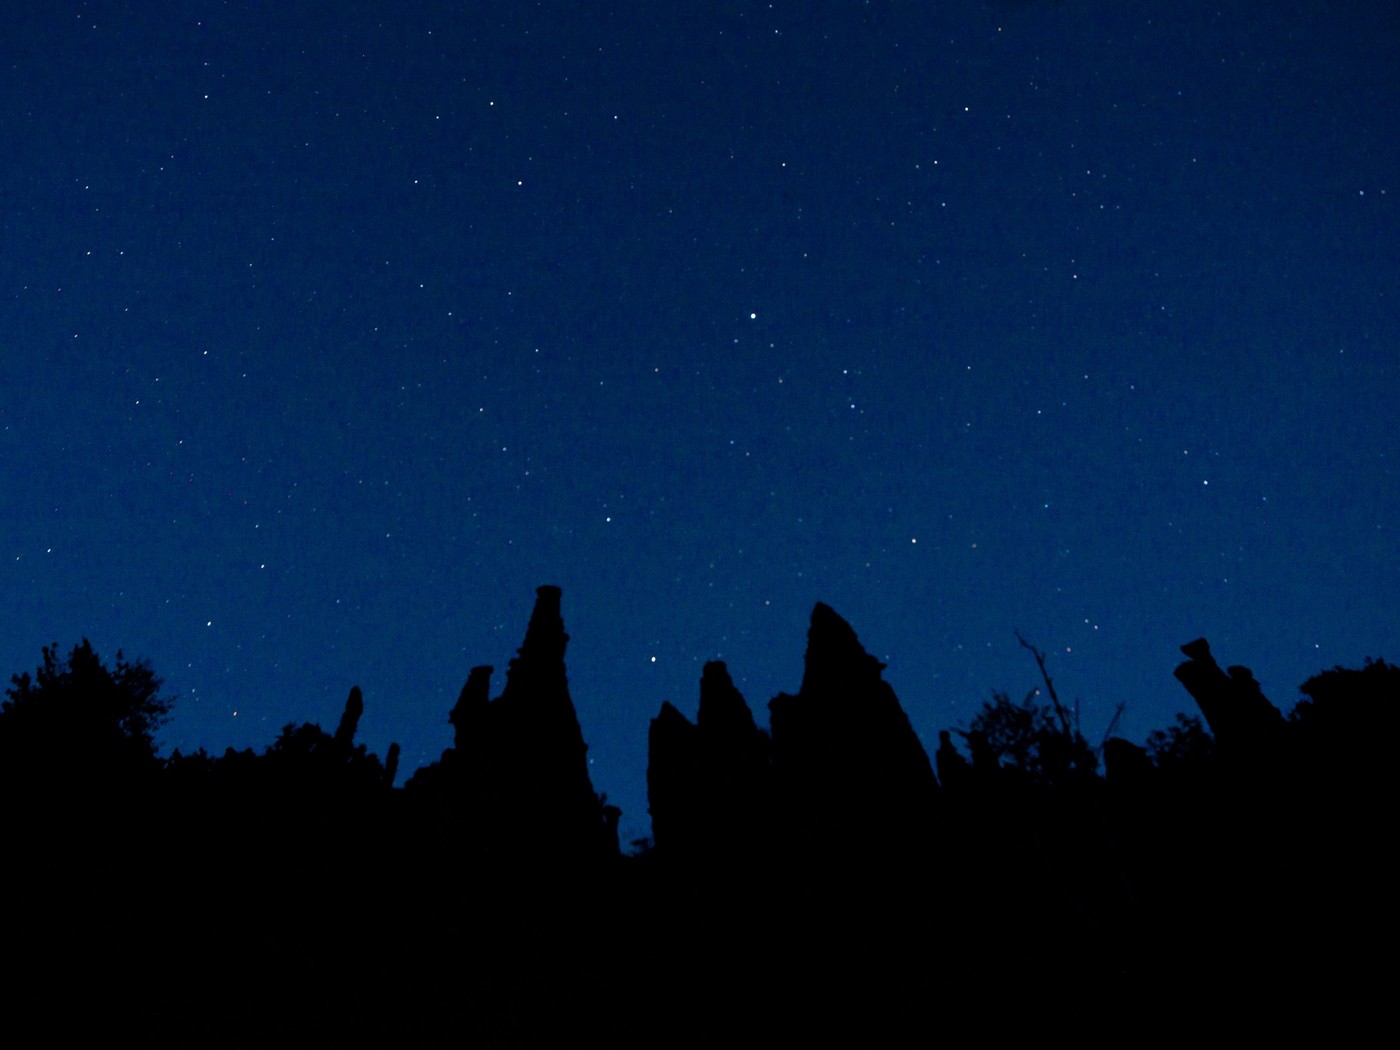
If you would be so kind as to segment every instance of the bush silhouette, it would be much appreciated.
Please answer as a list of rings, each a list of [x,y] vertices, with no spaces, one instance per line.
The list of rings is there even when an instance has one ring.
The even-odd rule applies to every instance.
[[[146,661],[127,662],[119,650],[114,667],[108,668],[86,638],[60,662],[56,644],[44,647],[42,662],[34,674],[15,675],[0,710],[0,767],[8,777],[58,765],[69,771],[83,771],[107,775],[157,768],[155,733],[168,717],[174,699],[160,693],[163,683]]]
[[[1077,730],[1064,728],[1058,721],[1052,708],[1034,702],[1038,689],[1018,704],[1003,692],[995,692],[991,700],[985,702],[966,730],[957,731],[967,740],[974,767],[982,771],[997,770],[1033,783],[1056,783],[1071,775],[1093,775],[1097,762],[1092,750]]]
[[[1165,729],[1154,730],[1147,735],[1146,748],[1154,765],[1161,769],[1181,770],[1185,771],[1203,769],[1210,763],[1214,754],[1214,740],[1199,717],[1178,713],[1173,724]]]

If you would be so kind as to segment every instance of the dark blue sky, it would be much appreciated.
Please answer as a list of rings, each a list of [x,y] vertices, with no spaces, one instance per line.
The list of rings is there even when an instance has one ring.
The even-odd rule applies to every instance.
[[[693,714],[702,662],[721,656],[763,722],[772,694],[797,688],[811,605],[828,601],[879,657],[925,743],[967,720],[994,688],[1020,695],[1037,681],[1016,629],[1047,651],[1062,695],[1081,698],[1086,734],[1096,741],[1119,701],[1135,740],[1190,704],[1171,677],[1181,643],[1206,634],[1223,663],[1247,663],[1285,709],[1311,672],[1398,652],[1400,237],[1400,17],[1391,3],[889,3],[407,3],[27,4],[0,35],[0,585],[0,671],[32,669],[48,641],[149,658],[179,698],[165,747],[265,746],[288,721],[334,723],[351,684],[365,688],[362,737],[375,751],[401,740],[407,773],[450,742],[446,714],[473,663],[505,664],[521,640],[538,583],[563,586],[571,681],[598,788],[624,807],[623,838],[644,834],[646,726],[665,698]]]

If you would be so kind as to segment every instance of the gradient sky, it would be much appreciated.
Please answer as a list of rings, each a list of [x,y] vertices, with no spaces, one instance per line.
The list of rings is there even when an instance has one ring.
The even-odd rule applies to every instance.
[[[1171,677],[1180,644],[1204,633],[1222,663],[1246,663],[1285,710],[1312,672],[1399,654],[1400,407],[1400,15],[1392,2],[816,2],[541,3],[134,2],[18,4],[0,37],[0,676],[35,667],[46,642],[148,658],[178,696],[168,748],[266,746],[289,721],[334,725],[351,685],[365,689],[361,739],[377,752],[400,740],[407,774],[451,741],[446,716],[472,664],[495,663],[497,693],[541,583],[563,587],[572,689],[599,788],[624,808],[623,840],[645,834],[645,733],[663,699],[693,715],[703,661],[722,657],[762,723],[773,694],[797,689],[811,606],[829,602],[879,657],[927,747],[999,688],[1021,696],[1038,678],[1015,630],[1050,652],[1050,669],[1095,742],[1122,701],[1121,734],[1139,740],[1191,703]]]

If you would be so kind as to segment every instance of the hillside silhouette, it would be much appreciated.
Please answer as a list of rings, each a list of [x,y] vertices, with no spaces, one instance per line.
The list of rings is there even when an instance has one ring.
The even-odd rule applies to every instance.
[[[668,701],[650,724],[647,787],[654,837],[630,855],[618,848],[618,811],[594,790],[568,679],[561,590],[543,586],[499,696],[491,698],[492,667],[473,667],[451,712],[452,746],[397,788],[397,744],[381,758],[354,741],[367,698],[352,687],[336,728],[290,724],[262,751],[157,755],[153,734],[173,705],[149,664],[102,660],[84,640],[63,659],[49,646],[36,673],[15,675],[0,711],[0,784],[5,788],[13,980],[5,1023],[13,1039],[85,1026],[154,1044],[517,1043],[562,1036],[683,1044],[741,1028],[765,1036],[811,1036],[850,1027],[869,1037],[926,1029],[949,1010],[1000,1034],[1071,1033],[1065,1002],[1091,988],[1103,1022],[1129,1023],[1171,1006],[1188,1026],[1211,1017],[1267,1016],[1277,990],[1304,979],[1318,1009],[1376,979],[1364,944],[1393,935],[1389,852],[1400,669],[1381,660],[1324,671],[1302,684],[1303,700],[1285,717],[1244,666],[1221,667],[1204,638],[1185,643],[1176,676],[1199,711],[1135,744],[1118,738],[1090,748],[1032,646],[1047,686],[1020,701],[996,693],[966,726],[942,731],[932,759],[856,630],[824,603],[813,608],[800,687],[770,699],[765,729],[721,662],[705,664],[694,722]],[[1201,1001],[1181,1004],[1183,977]]]

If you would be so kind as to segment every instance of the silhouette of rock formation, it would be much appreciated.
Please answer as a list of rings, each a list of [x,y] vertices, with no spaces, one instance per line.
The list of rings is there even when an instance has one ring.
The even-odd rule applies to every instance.
[[[357,685],[351,689],[340,721],[334,735],[334,742],[337,747],[347,752],[353,747],[353,740],[358,727],[358,723],[363,714],[364,706],[362,691]]]
[[[722,661],[710,661],[703,667],[697,723],[693,724],[667,701],[658,716],[652,721],[649,736],[648,794],[656,849],[662,857],[710,858],[749,856],[764,840],[768,814],[768,742]]]
[[[1146,748],[1119,737],[1112,737],[1104,741],[1103,752],[1105,778],[1108,783],[1116,788],[1136,789],[1141,785],[1150,781],[1155,770]]]
[[[939,744],[935,756],[938,779],[941,786],[954,791],[962,789],[969,781],[971,774],[970,763],[961,754],[951,740],[950,730],[939,730]]]
[[[851,627],[827,605],[818,602],[812,614],[802,683],[798,695],[780,694],[770,702],[773,767],[778,817],[784,837],[800,849],[823,843],[830,847],[853,850],[864,848],[867,834],[886,844],[914,841],[930,814],[936,783],[929,758],[893,691],[880,675],[885,665],[864,650]]]
[[[459,696],[458,701],[449,715],[449,722],[454,728],[454,746],[459,752],[470,746],[474,736],[480,736],[474,732],[483,717],[489,701],[490,680],[495,668],[487,664],[472,668]]]
[[[386,786],[392,788],[397,775],[401,752],[400,745],[396,742],[392,742],[387,749],[384,765],[385,769],[384,782]]]
[[[529,860],[545,856],[604,856],[616,852],[616,810],[604,806],[591,785],[587,767],[586,746],[569,691],[564,657],[568,639],[560,612],[561,590],[555,586],[540,586],[523,643],[509,665],[504,690],[496,700],[487,702],[492,667],[484,665],[473,668],[449,719],[454,727],[454,747],[445,752],[440,763],[417,773],[408,786],[456,814],[460,830],[477,850],[494,855]]]
[[[698,727],[666,700],[649,727],[647,783],[653,838],[659,854],[689,854],[696,850],[705,804],[705,788],[702,768]]]
[[[132,743],[80,708],[115,685],[127,705],[156,697],[149,668],[123,682],[80,646],[66,666],[48,649],[38,682],[18,677],[0,720],[0,756],[30,763],[0,772],[6,795],[11,955],[39,976],[19,991],[47,1011],[77,1004],[105,1031],[131,1018],[142,1033],[220,1030],[224,1046],[395,1041],[422,1046],[562,1041],[586,1032],[604,1041],[690,1042],[746,1030],[802,1039],[837,1027],[900,1037],[927,1020],[929,1000],[971,1017],[1022,1020],[1021,1038],[1054,1038],[1067,1004],[1090,987],[1117,1011],[1116,1029],[1175,1012],[1198,1031],[1218,1023],[1222,1007],[1251,1024],[1278,1004],[1249,994],[1259,983],[1317,1003],[1329,1027],[1357,1000],[1388,1001],[1371,951],[1393,937],[1393,750],[1400,731],[1400,668],[1381,662],[1323,672],[1302,686],[1306,698],[1285,723],[1244,668],[1219,669],[1203,640],[1182,648],[1189,659],[1177,671],[1226,747],[1187,717],[1141,746],[1110,738],[1103,747],[1105,777],[1003,777],[991,722],[967,733],[971,763],[940,733],[938,803],[928,761],[877,662],[829,607],[814,609],[801,690],[774,698],[771,743],[720,662],[705,665],[695,723],[666,703],[651,726],[650,793],[659,859],[588,865],[582,856],[616,856],[616,811],[594,796],[564,666],[566,643],[557,588],[543,588],[501,698],[490,701],[491,668],[474,667],[451,714],[455,744],[404,793],[390,791],[399,749],[391,745],[385,765],[354,742],[365,699],[353,688],[333,735],[315,724],[289,725],[265,752],[177,753],[158,765],[143,739],[140,780],[122,781]],[[151,927],[148,901],[191,921],[185,937]],[[1178,990],[1182,974],[1208,992],[1197,1011]],[[76,717],[77,752],[65,754],[61,732]]]
[[[1237,753],[1258,751],[1276,744],[1284,723],[1281,713],[1265,696],[1249,669],[1241,666],[1231,666],[1226,674],[1216,662],[1205,639],[1201,638],[1182,646],[1181,651],[1190,659],[1177,667],[1174,673],[1199,706],[1222,751]]]

